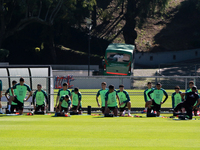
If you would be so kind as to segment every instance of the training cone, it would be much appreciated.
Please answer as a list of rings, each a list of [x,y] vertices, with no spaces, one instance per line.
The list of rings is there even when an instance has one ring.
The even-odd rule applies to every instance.
[[[65,114],[65,117],[68,117],[68,114]]]

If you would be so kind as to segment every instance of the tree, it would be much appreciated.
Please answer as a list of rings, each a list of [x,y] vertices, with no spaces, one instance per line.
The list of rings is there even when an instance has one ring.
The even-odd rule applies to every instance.
[[[137,37],[137,32],[135,31],[136,23],[136,19],[138,16],[139,20],[139,24],[142,24],[148,16],[154,15],[155,11],[162,11],[168,3],[169,0],[127,0],[126,7],[125,19],[126,23],[124,27],[123,34],[125,42],[126,43],[135,45],[135,40]]]

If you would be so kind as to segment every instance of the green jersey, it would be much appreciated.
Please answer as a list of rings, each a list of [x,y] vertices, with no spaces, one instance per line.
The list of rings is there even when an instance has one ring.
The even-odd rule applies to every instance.
[[[67,95],[71,96],[71,93],[69,89],[66,90],[60,89],[58,92],[57,96],[60,96]]]
[[[72,105],[77,106],[78,106],[78,102],[80,101],[80,106],[82,106],[82,100],[81,102],[82,96],[80,92],[79,92],[76,94],[73,89],[71,93],[72,97]]]
[[[148,97],[152,92],[154,95],[153,100],[154,100],[156,104],[160,105],[162,101],[164,95],[167,96],[168,96],[167,92],[163,89],[161,88],[160,90],[156,89],[153,90],[148,93]]]
[[[181,90],[179,93],[175,93],[177,92],[172,93],[172,108],[175,108],[179,103],[183,101],[181,97],[181,92],[182,94]]]
[[[117,94],[119,97],[120,103],[122,103],[123,101],[124,104],[120,106],[122,108],[126,106],[126,103],[130,101],[130,99],[129,95],[127,91],[122,91],[121,93],[119,89],[117,92]]]
[[[0,80],[0,93],[2,90],[2,80]]]
[[[10,88],[8,89],[7,89],[6,93],[9,93],[9,96],[13,96],[12,91],[11,93],[11,88]],[[17,91],[16,89],[12,90],[14,91],[14,95],[16,95]],[[11,105],[17,105],[17,103],[15,103],[12,101]]]
[[[48,105],[48,98],[46,92],[43,90],[40,91],[36,90],[33,94],[33,105],[34,103],[34,99],[36,99],[36,103],[37,105],[41,105],[45,104],[45,97]]]
[[[60,101],[61,102],[62,102],[61,106],[65,108],[66,108],[70,107],[71,103],[71,102],[70,98],[66,103],[65,98],[65,96],[61,96]]]
[[[107,101],[107,107],[116,107],[117,105],[117,101],[116,97],[117,93],[115,89],[112,93],[109,93],[109,90],[105,95],[105,101]]]
[[[26,96],[27,91],[31,92],[31,91],[30,87],[26,84],[20,85],[20,83],[16,84],[13,86],[14,87],[12,88],[17,90],[16,95],[17,99],[21,102],[24,103],[24,100]]]
[[[103,90],[102,88],[101,90],[99,90],[96,96],[98,97],[100,94],[101,99],[101,103],[102,105],[100,106],[105,107],[105,95],[108,91],[108,89]]]
[[[144,92],[144,98],[145,102],[149,101],[150,99],[148,95],[149,92],[155,89],[153,88],[149,89],[147,88]],[[150,95],[152,99],[154,96],[154,94],[152,93]]]

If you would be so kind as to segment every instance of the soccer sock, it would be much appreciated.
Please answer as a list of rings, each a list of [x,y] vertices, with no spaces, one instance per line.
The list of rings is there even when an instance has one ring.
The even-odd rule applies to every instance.
[[[125,115],[126,111],[125,109],[123,112],[123,115]]]
[[[147,108],[146,106],[145,111],[147,111],[148,106]]]
[[[8,105],[8,109],[10,112],[11,105]]]
[[[130,110],[128,110],[128,114],[130,114]]]
[[[0,108],[0,112],[2,113],[2,108]]]

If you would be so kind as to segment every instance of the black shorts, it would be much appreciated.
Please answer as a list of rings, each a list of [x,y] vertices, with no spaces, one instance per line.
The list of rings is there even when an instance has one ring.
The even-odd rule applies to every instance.
[[[41,111],[44,111],[45,109],[45,104],[40,105],[36,104],[36,110],[34,111],[39,111],[41,108]]]
[[[152,105],[154,105],[150,107],[152,107],[154,111],[156,111],[160,112],[161,107],[161,103],[160,105],[154,102],[156,101],[152,100]]]
[[[119,111],[122,112],[124,111],[127,106],[127,102],[126,105],[123,107],[119,107]]]
[[[106,112],[105,111],[105,107],[106,106],[102,107],[101,108],[102,113]]]
[[[119,107],[116,106],[114,107],[107,107],[112,111],[117,108]]]
[[[72,110],[76,110],[77,108],[77,106],[73,105],[72,106]],[[82,106],[79,106],[78,112],[79,111],[83,110],[82,109]]]
[[[17,112],[18,110],[18,106],[16,105],[11,105],[11,112],[15,112],[14,111],[15,108]]]
[[[19,109],[19,110],[23,110],[24,106],[24,103],[20,102],[17,98],[18,97],[15,97],[13,102],[17,103],[17,105]]]
[[[65,110],[63,111],[68,112],[68,108],[62,107],[61,105],[61,110],[59,111],[61,111]]]

